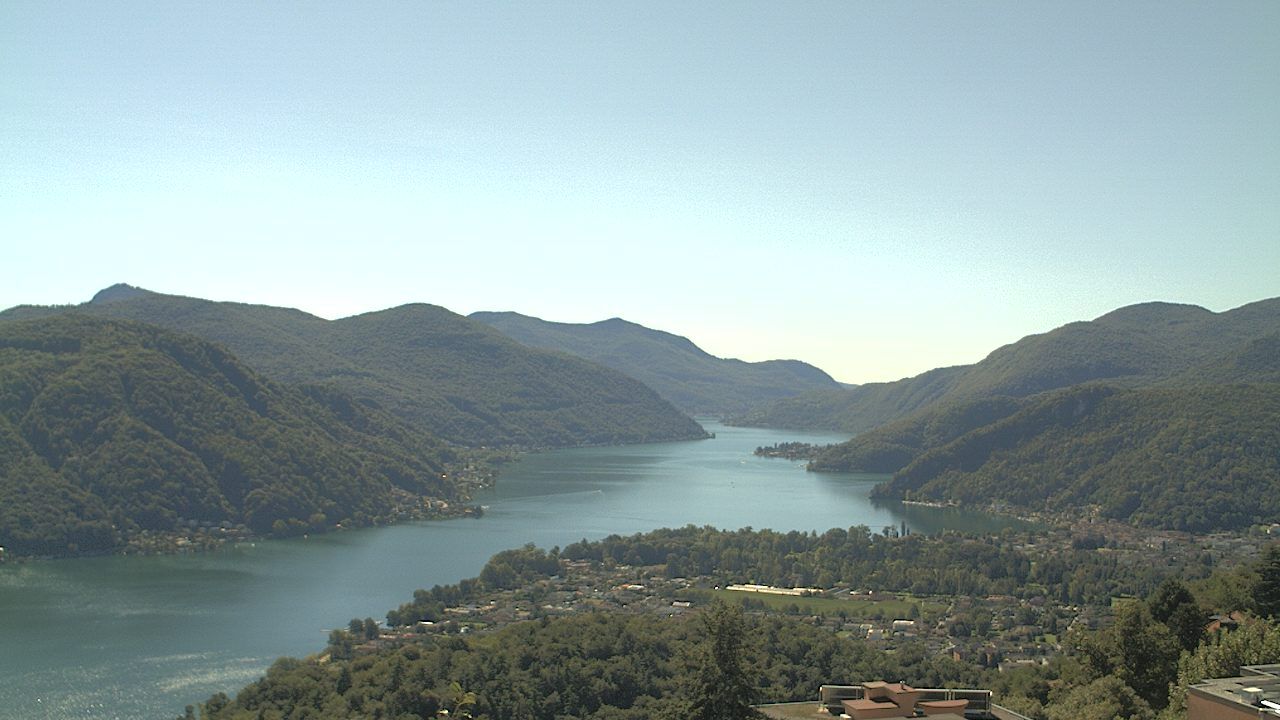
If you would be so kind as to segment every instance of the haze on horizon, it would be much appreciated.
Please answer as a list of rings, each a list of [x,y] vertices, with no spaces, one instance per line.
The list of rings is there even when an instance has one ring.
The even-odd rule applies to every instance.
[[[798,358],[849,382],[892,380],[939,366],[975,362],[999,345],[1138,301],[1186,302],[1221,311],[1280,293],[1280,5],[1273,3],[839,3],[719,5],[339,3],[42,3],[17,0],[0,5],[0,305],[78,303],[117,281],[175,294],[295,307],[332,318],[419,301],[459,311],[510,310],[565,323],[619,317],[687,337],[715,355],[747,359]]]

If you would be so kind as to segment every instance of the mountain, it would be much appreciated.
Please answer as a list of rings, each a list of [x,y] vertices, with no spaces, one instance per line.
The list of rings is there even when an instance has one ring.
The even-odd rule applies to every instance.
[[[742,415],[729,418],[726,422],[731,425],[826,430],[832,430],[856,434],[879,426],[943,399],[954,386],[956,376],[964,371],[966,365],[935,369],[909,379],[885,383],[872,383],[831,391],[815,391],[758,407]]]
[[[458,494],[444,472],[458,453],[384,413],[326,387],[290,387],[264,379],[220,347],[197,338],[138,323],[67,314],[48,318],[0,323],[0,544],[16,554],[55,555],[110,551],[143,531],[167,531],[203,525],[245,525],[260,533],[286,534],[344,523],[367,523],[392,513],[399,501],[429,496],[452,498]]]
[[[830,446],[815,456],[808,466],[810,470],[823,471],[876,473],[894,473],[905,467],[929,449],[943,446],[974,430],[998,421],[1020,410],[1027,403],[1023,399],[998,396],[969,401],[943,403],[925,408],[910,415],[856,436],[848,441]]]
[[[618,370],[642,382],[684,411],[693,414],[725,414],[740,413],[764,403],[814,390],[834,390],[841,386],[822,370],[803,362],[794,360],[776,360],[752,363],[739,360],[718,358],[702,350],[687,338],[649,328],[617,318],[589,324],[555,323],[511,312],[477,312],[468,317],[493,327],[509,337],[528,346],[566,352]]]
[[[1093,510],[1103,516],[1150,526],[1197,531],[1233,529],[1280,520],[1280,337],[1274,332],[1279,307],[1274,299],[1218,315],[1192,306],[1150,304],[1121,309],[1090,323],[1077,323],[1003,348],[978,365],[964,368],[940,399],[819,453],[809,466],[812,470],[893,473],[893,479],[876,490],[880,496],[979,504],[1006,504],[1030,510]],[[1061,368],[1092,368],[1105,378],[1042,391],[1051,378],[1078,378],[1089,373],[1060,373]]]
[[[1170,379],[1167,384],[1177,385],[1198,384],[1224,384],[1254,382],[1280,383],[1280,335],[1270,335],[1253,340],[1210,362],[1179,374]]]
[[[435,306],[416,304],[330,321],[293,309],[169,296],[118,284],[101,292],[89,303],[72,308],[20,306],[0,313],[0,320],[46,316],[72,310],[89,315],[135,320],[189,333],[222,344],[256,370],[279,382],[327,384],[383,408],[424,431],[462,445],[543,447],[644,442],[706,437],[701,427],[639,382],[616,371],[569,355],[526,347],[483,324]]]
[[[1020,400],[1016,411],[964,432],[964,421],[952,427],[963,432],[949,441],[945,435],[919,453],[876,492],[882,496],[987,504],[995,502],[1037,510],[1093,508],[1102,516],[1148,526],[1202,532],[1280,521],[1280,384],[1214,385],[1129,389],[1097,384],[1087,384]],[[996,416],[1010,408],[1001,400]]]
[[[1121,308],[1091,321],[1071,323],[1047,333],[1030,336],[996,350],[978,364],[937,369],[912,378],[784,399],[731,420],[733,424],[839,430],[852,433],[864,432],[933,405],[1002,396],[1021,397],[1099,380],[1121,387],[1139,387],[1188,381],[1196,371],[1212,372],[1206,365],[1223,361],[1224,352],[1244,352],[1249,344],[1280,333],[1280,298],[1271,298],[1218,314],[1192,305],[1148,303]]]

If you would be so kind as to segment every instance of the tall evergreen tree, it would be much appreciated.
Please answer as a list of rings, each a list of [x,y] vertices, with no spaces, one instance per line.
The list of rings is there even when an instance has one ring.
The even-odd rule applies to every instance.
[[[1194,651],[1204,636],[1204,627],[1208,620],[1208,615],[1200,607],[1189,589],[1179,579],[1170,577],[1152,595],[1148,601],[1148,607],[1154,619],[1166,625],[1178,640],[1183,650]]]
[[[1176,638],[1163,624],[1153,621],[1145,606],[1135,603],[1120,610],[1115,625],[1110,629],[1117,652],[1117,675],[1154,708],[1161,708],[1166,704],[1168,684],[1176,678],[1177,664],[1181,649]]]
[[[1259,578],[1254,591],[1254,598],[1259,614],[1265,617],[1280,619],[1280,543],[1271,546],[1266,552],[1258,568]]]
[[[677,717],[693,720],[742,720],[761,717],[751,706],[756,694],[756,688],[749,680],[745,654],[746,622],[741,607],[715,602],[701,618],[704,634],[703,642],[695,652],[692,670],[682,688],[685,703]]]

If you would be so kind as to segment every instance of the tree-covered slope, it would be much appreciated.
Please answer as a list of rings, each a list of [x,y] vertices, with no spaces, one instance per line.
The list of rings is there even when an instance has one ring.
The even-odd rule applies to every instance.
[[[331,378],[354,392],[376,398],[397,414],[436,429],[443,436],[480,444],[512,444],[542,446],[644,442],[705,437],[701,427],[641,383],[614,370],[565,354],[526,347],[477,322],[431,305],[410,305],[333,321],[325,327],[326,346],[370,373],[357,376]],[[396,384],[387,388],[388,378]]]
[[[1047,333],[1029,336],[996,350],[977,364],[936,370],[899,381],[783,400],[733,420],[736,424],[831,429],[855,433],[872,429],[931,405],[999,396],[1021,397],[1096,381],[1132,388],[1194,379],[1187,374],[1234,351],[1241,352],[1252,342],[1280,333],[1280,298],[1271,298],[1218,314],[1195,306],[1151,302],[1122,308],[1089,322],[1071,323]]]
[[[256,370],[283,382],[327,384],[372,402],[429,433],[466,445],[562,446],[704,438],[704,430],[648,388],[621,373],[570,355],[525,347],[485,325],[431,305],[411,305],[330,321],[292,309],[185,298],[114,286],[75,310],[86,314],[137,320],[191,333],[222,344]],[[65,313],[68,308],[19,307],[0,313],[2,319]]]
[[[1103,516],[1150,526],[1197,531],[1229,529],[1280,521],[1280,384],[1259,384],[1127,389],[1089,384],[1025,400],[1020,410],[919,455],[878,490],[882,495],[981,504],[1001,502],[1024,508],[1055,511],[1071,508],[1095,508]]]
[[[494,327],[505,335],[529,346],[565,352],[611,367],[641,381],[686,412],[717,414],[740,413],[764,403],[814,390],[834,390],[841,386],[828,375],[814,366],[795,360],[777,360],[754,363],[711,356],[686,338],[646,327],[617,318],[589,324],[554,323],[512,312],[477,312],[468,317]]]
[[[1252,383],[1280,383],[1280,333],[1256,339],[1237,349],[1208,363],[1179,374],[1167,381],[1169,385]]]
[[[1019,410],[1026,403],[1022,399],[999,396],[969,401],[946,403],[929,407],[821,451],[809,464],[810,470],[876,473],[892,473],[900,470],[929,449],[942,446],[974,430],[1004,418]]]
[[[264,379],[221,348],[197,338],[142,324],[72,315],[0,323],[0,545],[17,554],[58,555],[112,550],[137,532],[178,530],[192,523],[244,524],[258,532],[285,533],[342,522],[367,522],[391,513],[398,499],[425,495],[454,497],[454,489],[442,472],[455,453],[393,418],[326,387],[291,388]]]
[[[1214,313],[1196,306],[1161,303],[1148,303],[1121,308],[1090,322],[1072,323],[1045,334],[1031,336],[997,350],[961,375],[950,395],[959,399],[998,395],[1024,396],[1101,379],[1118,386],[1139,387],[1159,382],[1216,359],[1259,338],[1280,332],[1280,298],[1253,303],[1224,313]]]
[[[891,677],[921,686],[974,686],[982,671],[911,642],[887,651],[855,639],[843,637],[798,618],[743,616],[740,610],[711,607],[708,613],[672,618],[607,611],[514,624],[482,636],[434,634],[403,645],[388,645],[346,658],[331,649],[317,658],[277,660],[262,678],[241,689],[233,699],[220,692],[201,705],[199,717],[211,720],[254,720],[258,718],[314,718],[318,720],[456,717],[502,720],[657,720],[662,718],[753,717],[742,713],[700,714],[687,709],[696,699],[721,687],[699,671],[715,636],[706,620],[727,610],[742,623],[731,636],[741,652],[730,652],[750,683],[733,699],[772,702],[816,698],[820,685],[833,679]]]
[[[953,388],[957,378],[968,366],[935,369],[909,379],[886,383],[872,383],[831,391],[813,391],[796,397],[779,400],[728,420],[732,425],[830,430],[852,433],[864,432],[912,413],[944,398]]]

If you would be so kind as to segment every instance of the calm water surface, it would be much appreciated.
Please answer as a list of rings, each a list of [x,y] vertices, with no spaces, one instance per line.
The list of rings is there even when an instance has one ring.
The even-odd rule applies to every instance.
[[[407,524],[286,541],[257,542],[199,555],[95,558],[0,566],[0,718],[171,718],[217,691],[232,692],[260,675],[276,656],[309,654],[324,647],[328,631],[354,617],[379,617],[410,598],[412,590],[475,576],[494,552],[532,542],[548,548],[587,538],[689,524],[822,531],[832,527],[906,525],[923,533],[945,528],[984,530],[1015,523],[1010,519],[973,513],[871,503],[867,493],[882,476],[806,473],[801,463],[753,457],[754,447],[786,441],[837,442],[847,436],[727,427],[706,422],[716,439],[655,445],[565,450],[530,456],[504,469],[497,487],[477,499],[489,508],[483,518]]]

